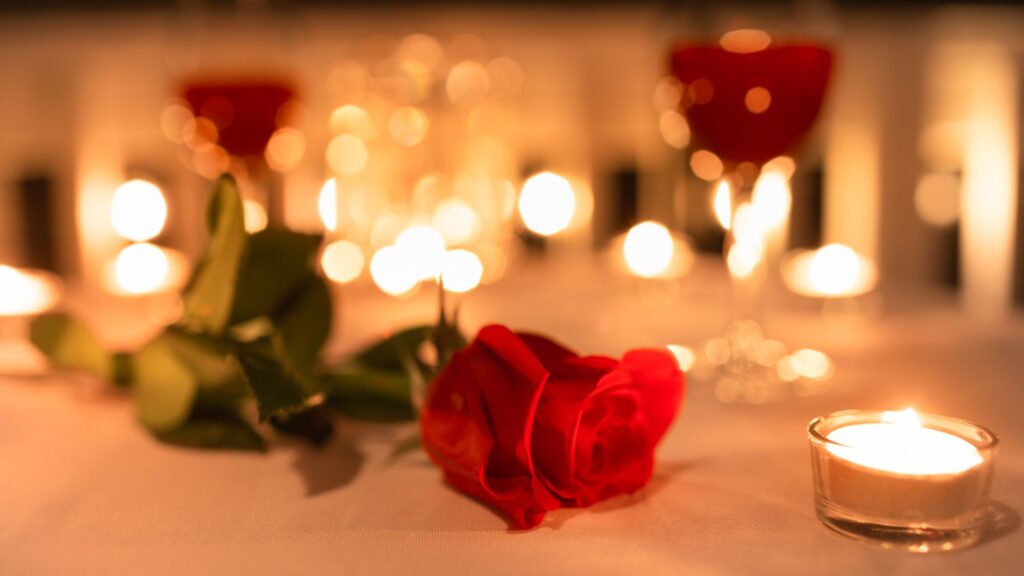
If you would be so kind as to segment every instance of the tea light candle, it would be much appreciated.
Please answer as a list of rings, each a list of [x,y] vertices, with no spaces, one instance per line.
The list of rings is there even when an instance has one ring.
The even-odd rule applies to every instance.
[[[813,421],[809,429],[811,440],[818,516],[826,525],[847,535],[906,547],[912,550],[949,549],[972,543],[979,537],[985,515],[994,457],[995,436],[978,426],[959,420],[917,413],[909,409],[899,412],[839,412]]]

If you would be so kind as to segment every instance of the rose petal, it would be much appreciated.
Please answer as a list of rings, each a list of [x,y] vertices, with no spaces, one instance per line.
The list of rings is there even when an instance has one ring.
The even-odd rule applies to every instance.
[[[490,326],[483,329],[472,344],[455,355],[433,384],[421,417],[421,424],[424,446],[431,457],[445,472],[447,478],[453,487],[491,504],[506,514],[520,527],[531,527],[539,523],[546,511],[558,507],[559,503],[545,488],[534,472],[530,451],[530,443],[536,407],[548,376],[547,372],[522,341],[508,329],[500,326]]]
[[[681,406],[685,388],[685,376],[679,369],[676,362],[668,351],[648,349],[629,350],[625,355],[620,365],[620,369],[628,373],[633,384],[640,393],[643,409],[649,426],[650,440],[652,446],[658,442],[676,417]]]
[[[534,426],[533,455],[536,471],[549,489],[563,499],[568,500],[575,498],[577,492],[575,484],[577,430],[586,400],[592,393],[602,377],[618,364],[610,358],[597,357],[563,359],[547,383],[538,408]]]
[[[563,361],[574,358],[578,358],[578,354],[568,348],[545,337],[539,335],[528,333],[519,333],[518,336],[542,365],[550,371]]]

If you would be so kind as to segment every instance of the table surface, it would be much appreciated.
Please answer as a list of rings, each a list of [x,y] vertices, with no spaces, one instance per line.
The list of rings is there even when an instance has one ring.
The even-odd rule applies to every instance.
[[[725,404],[716,400],[712,384],[690,377],[684,409],[659,448],[656,476],[645,490],[585,509],[553,511],[538,529],[511,533],[501,516],[444,486],[438,472],[420,452],[390,461],[392,446],[415,429],[343,422],[332,442],[320,450],[278,439],[268,454],[196,451],[161,445],[136,424],[130,402],[95,387],[56,378],[0,380],[0,574],[291,574],[328,570],[348,574],[442,574],[483,572],[490,574],[725,574],[1018,573],[1024,558],[1024,532],[1017,527],[1024,504],[1024,318],[1015,312],[996,319],[979,319],[961,310],[952,294],[886,294],[880,311],[839,329],[824,322],[818,302],[778,296],[765,320],[770,332],[793,346],[811,346],[828,352],[837,363],[836,377],[825,394],[760,405]],[[813,416],[845,408],[894,408],[907,406],[982,422],[1002,437],[992,495],[1003,521],[976,548],[950,553],[916,555],[869,546],[829,532],[815,519],[805,426]],[[545,262],[521,263],[507,279],[462,298],[464,327],[471,330],[491,321],[548,333],[585,352],[619,354],[631,347],[697,343],[721,330],[730,317],[730,294],[719,263],[704,260],[680,284],[644,283],[604,273],[588,256],[556,255]],[[369,285],[341,289],[331,353],[344,353],[383,331],[434,317],[431,293],[399,301],[379,295]],[[95,321],[108,341],[138,339],[140,317],[132,306],[74,306]]]

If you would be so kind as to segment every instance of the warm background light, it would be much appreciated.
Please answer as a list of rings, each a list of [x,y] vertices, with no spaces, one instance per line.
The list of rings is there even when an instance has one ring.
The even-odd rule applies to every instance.
[[[350,283],[360,276],[365,264],[365,259],[359,246],[347,240],[336,240],[326,246],[321,257],[321,265],[326,276],[331,280],[338,283]]]
[[[571,185],[566,178],[550,172],[543,172],[530,177],[524,184],[519,199],[518,205],[520,214],[526,227],[531,231],[544,236],[554,235],[568,227],[573,218],[576,205],[576,199]]]
[[[649,278],[656,277],[663,274],[668,268],[673,258],[674,246],[672,235],[664,225],[651,221],[646,221],[633,226],[627,234],[623,246],[623,252],[627,265],[631,272],[639,276]]]
[[[111,206],[111,220],[116,232],[124,238],[134,241],[144,241],[154,238],[162,232],[167,219],[168,209],[164,196],[159,187],[151,182],[139,179],[135,179],[126,182],[117,188]]]
[[[712,198],[712,209],[716,219],[720,226],[726,230],[730,230],[732,225],[732,194],[730,184],[725,180],[721,180],[716,188]]]
[[[397,109],[392,113],[388,126],[389,132],[394,140],[402,146],[411,147],[417,145],[425,139],[429,128],[429,121],[427,115],[420,109],[410,106],[406,106]]]
[[[436,278],[440,273],[443,265],[446,251],[446,246],[443,236],[436,230],[429,226],[417,225],[409,228],[400,233],[395,241],[394,247],[402,252],[409,268],[417,280],[428,280]]]
[[[245,199],[243,202],[243,210],[244,224],[246,232],[250,234],[255,234],[267,228],[268,222],[268,218],[265,208],[258,202],[251,199]]]
[[[858,254],[847,246],[840,244],[831,244],[814,251],[801,250],[790,253],[782,263],[782,273],[787,286],[796,293],[813,297],[846,297],[859,295],[874,289],[877,283],[878,275],[877,267],[870,259]]]
[[[792,201],[792,197],[787,180],[782,174],[772,171],[763,171],[755,183],[752,198],[752,205],[765,231],[782,227],[787,223]]]
[[[477,287],[481,282],[484,270],[480,258],[473,252],[461,249],[447,251],[444,258],[441,276],[445,290],[457,293],[465,293]]]
[[[772,40],[771,36],[765,31],[757,29],[737,29],[724,34],[719,41],[720,45],[727,51],[737,53],[751,53],[763,50],[769,47]]]
[[[357,136],[350,134],[342,134],[332,139],[328,145],[326,153],[326,158],[332,170],[342,175],[353,175],[362,171],[367,164],[369,153],[364,141]]]
[[[145,295],[173,291],[181,288],[186,280],[189,269],[188,261],[180,252],[156,246],[149,243],[136,243],[123,248],[118,254],[112,265],[112,277],[108,279],[108,287],[114,294],[135,295]]]
[[[432,221],[433,225],[442,235],[448,246],[456,246],[471,243],[479,237],[481,227],[480,218],[474,209],[464,200],[457,198],[452,198],[442,201],[435,210]]]
[[[331,178],[326,181],[322,187],[318,199],[318,210],[322,221],[327,231],[336,231],[338,222],[337,193],[337,183],[335,179]]]
[[[42,313],[54,307],[60,298],[61,288],[57,279],[46,273],[35,271],[20,270],[6,265],[0,265],[0,316],[18,316]]]
[[[417,286],[419,280],[411,263],[403,252],[394,246],[385,246],[375,253],[370,264],[370,273],[376,285],[385,293],[394,296],[400,296],[408,293]]]

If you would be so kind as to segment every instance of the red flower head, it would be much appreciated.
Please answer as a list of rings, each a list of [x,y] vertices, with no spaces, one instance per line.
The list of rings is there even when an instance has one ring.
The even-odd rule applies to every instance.
[[[599,356],[582,357],[541,336],[515,333],[503,326],[492,325],[482,329],[473,343],[457,353],[433,383],[421,416],[423,443],[429,455],[442,468],[450,485],[503,511],[520,529],[538,525],[547,511],[563,506],[586,506],[615,495],[636,492],[652,478],[654,449],[680,408],[685,379],[668,351],[630,350],[621,361]]]

